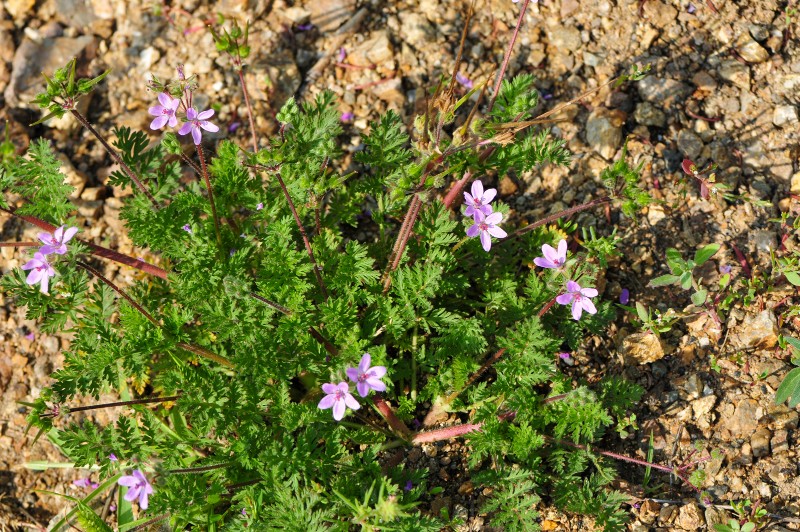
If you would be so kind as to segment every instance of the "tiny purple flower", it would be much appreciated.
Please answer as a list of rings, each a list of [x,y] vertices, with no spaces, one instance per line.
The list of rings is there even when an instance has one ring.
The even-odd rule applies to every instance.
[[[472,90],[475,84],[467,77],[459,72],[456,75],[456,81],[467,89]]]
[[[405,485],[404,490],[404,491],[408,492],[412,490],[413,488],[413,484],[411,480],[408,480]]]
[[[471,193],[464,192],[465,201],[467,205],[465,215],[475,217],[475,213],[479,211],[488,217],[492,212],[492,208],[489,204],[494,198],[497,193],[496,189],[492,188],[484,191],[482,183],[479,179],[472,183],[471,189]]]
[[[116,503],[112,502],[109,506],[109,510],[112,514],[116,512],[117,508],[117,507]]]
[[[29,334],[24,335],[24,338],[29,341],[33,341],[35,339],[35,335],[33,332],[27,333]]]
[[[341,46],[338,50],[337,55],[337,61],[340,63],[344,61],[344,60],[347,56],[347,52],[345,48]]]
[[[597,311],[590,298],[594,297],[598,295],[598,291],[593,288],[581,288],[577,282],[570,280],[566,283],[567,292],[556,297],[556,302],[562,305],[572,304],[572,315],[575,320],[579,320],[583,310],[590,314],[595,314]]]
[[[480,235],[480,239],[483,249],[488,253],[491,248],[491,240],[490,235],[499,238],[503,238],[507,236],[506,232],[496,225],[502,221],[502,214],[498,212],[494,212],[486,216],[479,210],[475,210],[475,222],[466,232],[467,236],[472,237]]]
[[[386,374],[387,370],[385,366],[378,366],[370,367],[371,357],[368,353],[364,353],[357,368],[350,367],[346,369],[346,373],[349,379],[356,383],[356,387],[358,392],[361,397],[366,397],[369,393],[370,389],[381,392],[386,390],[386,385],[380,379]]]
[[[185,231],[190,234],[193,234],[193,232],[190,225],[188,224],[186,224],[181,228]]]
[[[263,203],[258,203],[256,206],[256,210],[262,210],[264,207]]]
[[[231,248],[231,250],[229,252],[229,256],[232,257],[233,257],[237,250],[236,248]]]
[[[42,253],[37,251],[32,259],[22,266],[22,270],[31,270],[26,279],[26,283],[30,286],[40,282],[40,291],[44,294],[48,294],[49,278],[56,275],[55,271]]]
[[[619,299],[620,303],[624,305],[628,304],[628,303],[630,299],[630,293],[628,289],[627,288],[623,288],[620,294]]]
[[[247,518],[248,516],[247,512],[245,508],[242,508],[240,513],[243,517]]]
[[[327,395],[318,403],[318,408],[323,409],[333,408],[333,416],[336,421],[340,421],[343,417],[347,406],[354,410],[358,410],[360,406],[349,390],[349,385],[343,381],[338,384],[328,383],[322,385],[322,389]]]
[[[571,354],[568,352],[562,352],[558,354],[558,357],[564,360],[568,360],[571,358]]]
[[[351,112],[345,112],[341,114],[340,119],[343,122],[349,122],[353,120],[355,115]]]
[[[113,462],[119,461],[116,455],[113,452],[109,454],[109,460]]]
[[[694,14],[696,11],[696,7],[691,3],[689,3],[686,9],[688,14]]]
[[[545,243],[542,248],[543,257],[536,257],[533,263],[542,268],[559,269],[563,267],[566,262],[567,254],[567,241],[563,239],[559,242],[557,250]]]
[[[136,468],[131,475],[123,476],[119,478],[117,482],[120,486],[124,486],[128,488],[127,492],[124,497],[127,501],[132,502],[138,498],[138,502],[141,509],[146,510],[148,507],[148,496],[153,493],[153,488],[141,471]]]
[[[728,274],[731,272],[732,268],[732,266],[730,265],[723,265],[719,267],[720,272],[724,274]]]
[[[78,231],[78,227],[71,227],[67,228],[66,225],[62,225],[52,233],[42,232],[38,235],[39,240],[44,244],[39,251],[44,255],[54,254],[63,255],[67,253],[67,248],[66,243],[73,238]]]
[[[178,135],[185,135],[191,132],[195,145],[200,145],[202,138],[201,128],[210,132],[215,132],[219,131],[219,127],[206,120],[214,115],[214,109],[209,109],[198,113],[193,107],[186,110],[186,116],[187,120],[178,131]]]
[[[232,133],[236,131],[241,126],[241,122],[237,121],[235,121],[229,125],[227,129],[228,129],[228,132]]]
[[[79,488],[90,489],[95,490],[99,485],[99,484],[91,481],[89,477],[83,478],[75,480],[71,483],[75,486]]]
[[[314,25],[310,23],[306,23],[308,24],[303,24],[297,25],[297,30],[302,32],[307,31],[308,31],[314,28]]]
[[[155,130],[160,130],[166,125],[174,128],[177,124],[177,119],[176,112],[180,104],[180,100],[176,98],[172,98],[169,94],[162,92],[157,95],[160,104],[149,108],[149,114],[156,117],[150,124],[150,129]]]

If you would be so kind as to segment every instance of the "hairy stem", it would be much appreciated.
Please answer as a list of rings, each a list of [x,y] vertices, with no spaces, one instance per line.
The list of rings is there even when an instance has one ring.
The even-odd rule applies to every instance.
[[[534,229],[557,220],[592,208],[596,206],[611,202],[611,196],[604,196],[590,201],[555,213],[526,226],[519,229],[513,233],[507,238],[499,241],[498,244],[501,244],[533,230]]]
[[[122,406],[126,406],[142,404],[160,403],[174,401],[180,398],[180,394],[175,396],[161,397],[154,397],[125,401],[98,404],[72,408],[71,407],[67,407],[70,413]]]
[[[315,259],[310,242],[301,220],[296,210],[294,203],[284,182],[279,172],[274,173],[278,180],[300,232],[307,252],[309,256],[316,278],[323,296],[324,300],[328,300],[328,294],[318,265]]]
[[[139,189],[150,201],[154,208],[159,208],[158,203],[150,192],[127,164],[123,161],[121,157],[106,140],[91,124],[80,112],[75,109],[70,109],[71,114],[88,130],[94,135],[114,161],[119,164],[124,173],[131,179]]]
[[[219,221],[214,199],[213,191],[202,147],[200,144],[196,144],[196,149],[201,163],[202,175],[207,187],[210,205],[211,207],[217,241],[220,252],[222,249],[222,242]]]
[[[373,403],[392,429],[400,436],[405,439],[408,439],[412,432],[395,414],[390,405],[377,395],[373,395],[372,399]]]
[[[205,466],[193,467],[168,470],[167,469],[166,473],[171,474],[182,474],[199,472],[203,472],[212,470],[224,468],[234,464],[234,462],[227,462],[225,463],[217,464]]]
[[[41,243],[37,242],[0,242],[0,247],[34,247],[42,245]]]
[[[219,364],[229,368],[234,368],[234,365],[228,360],[212,352],[200,347],[182,342],[180,342],[175,345],[185,350],[212,361],[219,363]]]
[[[258,152],[258,143],[252,108],[242,66],[238,67],[238,75],[242,89],[245,103],[247,108],[248,116],[252,139],[254,153]]]
[[[523,23],[525,14],[530,1],[531,0],[523,0],[523,2],[514,32],[513,32],[511,40],[506,50],[503,62],[500,70],[497,76],[492,96],[488,105],[487,114],[491,111],[498,96],[502,83],[505,74],[509,63],[511,55],[521,27]]]
[[[168,518],[170,514],[163,514],[153,518],[133,528],[129,529],[132,532],[143,530],[149,530],[151,525],[155,524]]]
[[[105,277],[98,271],[84,262],[79,261],[75,264],[100,280],[111,288],[146,318],[157,328],[161,328],[161,324],[146,310],[139,304],[135,301],[124,291],[115,284]]]

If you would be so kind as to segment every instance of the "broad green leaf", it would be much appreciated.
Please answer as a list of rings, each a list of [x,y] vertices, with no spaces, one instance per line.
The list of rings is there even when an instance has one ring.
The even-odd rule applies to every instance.
[[[707,290],[700,290],[691,295],[691,299],[694,305],[699,306],[703,305],[705,303],[707,296]]]
[[[788,272],[783,272],[786,277],[786,278],[792,285],[796,286],[800,286],[800,274],[797,274],[799,273],[794,271],[790,271]]]
[[[646,308],[642,303],[638,302],[636,302],[636,309],[640,320],[644,323],[648,321],[649,317],[649,313],[648,313]]]
[[[670,285],[677,283],[681,279],[676,275],[667,274],[667,275],[660,276],[653,279],[648,283],[648,286],[653,287],[658,287]]]
[[[681,272],[684,268],[685,262],[682,257],[679,251],[673,248],[668,248],[666,251],[666,258],[667,264],[670,269],[673,273],[677,273]]]
[[[795,349],[799,352],[800,352],[800,340],[797,339],[792,337],[784,337],[785,340]]]
[[[124,498],[124,493],[127,491],[120,488],[117,493],[117,527],[121,530],[123,526],[127,525],[134,522],[133,510],[132,509],[132,503]]]
[[[705,246],[699,250],[695,251],[694,259],[695,263],[699,266],[703,264],[713,256],[720,248],[720,244],[713,243]]]
[[[786,376],[776,392],[775,401],[776,404],[780,404],[788,400],[789,407],[792,408],[800,404],[800,368],[793,368]]]
[[[688,290],[692,285],[692,275],[691,271],[685,271],[680,277],[680,284],[683,289]]]

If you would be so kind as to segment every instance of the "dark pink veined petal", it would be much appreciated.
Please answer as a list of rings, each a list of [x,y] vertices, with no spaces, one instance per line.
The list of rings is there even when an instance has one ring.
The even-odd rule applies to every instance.
[[[473,237],[477,236],[480,232],[480,228],[478,224],[477,223],[469,227],[466,231],[466,233],[468,237]]]
[[[327,395],[319,402],[318,407],[320,409],[327,409],[333,407],[336,401],[336,396],[332,394],[331,395]]]
[[[487,230],[490,235],[495,237],[496,238],[503,238],[507,237],[507,233],[501,228],[496,226],[489,226]]]
[[[481,180],[477,180],[472,183],[471,188],[472,195],[474,199],[479,199],[483,196],[484,190]]]
[[[482,197],[482,202],[484,203],[488,203],[492,201],[495,197],[497,193],[497,191],[494,187],[489,189],[485,190]]]
[[[696,166],[690,159],[686,158],[682,162],[681,166],[683,171],[688,175],[692,176],[696,176],[697,172]]]
[[[565,305],[570,304],[573,298],[572,294],[568,293],[565,293],[560,295],[556,297],[556,302],[562,305]]]
[[[167,115],[162,115],[155,117],[149,126],[151,130],[158,130],[164,127],[170,119]]]
[[[344,401],[336,401],[333,407],[333,416],[336,421],[338,421],[342,419],[344,415],[346,409]]]
[[[488,232],[486,231],[481,231],[480,235],[480,239],[483,249],[487,252],[489,252],[491,248],[491,237],[490,237]]]
[[[213,109],[209,109],[204,111],[197,114],[197,119],[200,120],[206,120],[214,115],[215,111]]]
[[[330,383],[326,383],[321,386],[321,387],[324,393],[329,394],[336,394],[338,390],[338,386],[336,384]]]

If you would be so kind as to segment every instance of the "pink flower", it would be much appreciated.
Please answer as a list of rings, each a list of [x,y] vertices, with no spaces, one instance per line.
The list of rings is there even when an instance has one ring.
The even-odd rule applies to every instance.
[[[178,131],[178,135],[185,135],[191,132],[195,144],[200,145],[202,138],[201,128],[210,132],[215,132],[219,131],[219,127],[206,120],[214,115],[214,109],[209,109],[198,113],[193,107],[186,110],[187,123],[186,121]]]
[[[345,112],[341,114],[340,119],[343,122],[349,122],[353,120],[355,115],[351,112]]]
[[[474,83],[467,77],[459,72],[456,75],[456,81],[469,90],[473,89],[474,85]]]
[[[91,481],[89,477],[85,478],[79,479],[73,481],[73,485],[79,488],[86,488],[94,490],[99,486],[99,484]]]
[[[132,475],[123,476],[118,479],[117,483],[121,486],[129,487],[124,497],[127,501],[131,502],[137,499],[140,507],[143,510],[148,508],[148,496],[153,493],[153,488],[141,471],[137,469],[133,471]]]
[[[360,406],[349,390],[349,385],[343,381],[338,384],[328,383],[322,385],[322,389],[327,395],[318,403],[318,408],[323,409],[333,408],[333,418],[338,421],[342,419],[345,412],[346,406],[354,410],[358,410]]]
[[[256,206],[256,210],[262,210],[264,207],[263,203],[258,203]]]
[[[113,462],[119,461],[116,455],[113,452],[109,454],[109,460]]]
[[[385,366],[380,366],[370,367],[371,357],[368,353],[364,353],[357,368],[347,368],[346,373],[349,379],[356,383],[356,387],[358,392],[361,397],[366,397],[371,389],[381,392],[386,390],[386,385],[379,379],[386,374],[387,370]]]
[[[158,99],[161,105],[157,105],[149,108],[149,114],[156,117],[151,123],[149,127],[153,130],[159,130],[165,126],[174,127],[177,125],[177,119],[176,112],[180,104],[180,100],[172,97],[164,92],[158,93]]]
[[[542,248],[543,257],[538,257],[534,259],[534,264],[543,268],[559,269],[565,264],[567,255],[567,241],[563,239],[559,242],[557,250],[545,243]]]
[[[472,183],[471,190],[472,194],[464,192],[465,201],[467,205],[465,215],[475,217],[475,213],[481,211],[485,216],[489,216],[492,212],[492,208],[489,204],[496,195],[497,191],[493,188],[484,191],[481,180],[477,180]]]
[[[39,251],[44,255],[48,255],[53,253],[63,255],[67,253],[67,248],[66,244],[78,231],[77,227],[66,228],[66,225],[62,225],[52,233],[43,232],[39,233],[38,238],[44,244]]]
[[[494,212],[486,216],[479,210],[475,210],[475,222],[466,232],[467,236],[474,237],[479,235],[483,249],[488,252],[491,248],[491,240],[490,235],[499,238],[507,237],[507,233],[496,225],[502,221],[502,214],[498,212]]]
[[[591,300],[589,299],[598,295],[598,291],[593,288],[583,288],[576,282],[569,280],[566,284],[567,292],[556,297],[556,302],[562,305],[572,304],[572,315],[575,320],[579,320],[583,310],[590,314],[595,314],[597,311]]]
[[[48,294],[49,278],[55,276],[56,273],[43,254],[37,251],[32,259],[22,266],[22,270],[31,270],[26,279],[26,283],[30,285],[40,283],[40,291],[45,294]]]
[[[624,287],[621,291],[619,298],[620,303],[624,305],[628,304],[628,303],[630,299],[630,293],[629,289],[625,288]]]

